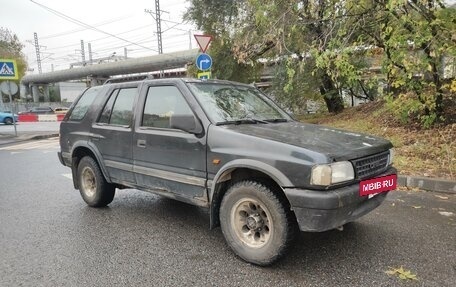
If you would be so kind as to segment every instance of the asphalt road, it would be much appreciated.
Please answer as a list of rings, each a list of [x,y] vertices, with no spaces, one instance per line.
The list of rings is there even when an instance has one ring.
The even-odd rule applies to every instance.
[[[344,231],[332,231],[321,233],[302,233],[288,256],[272,267],[262,268],[243,262],[232,253],[225,243],[220,229],[208,230],[209,218],[206,210],[135,190],[119,190],[113,202],[108,208],[96,209],[87,207],[72,186],[69,169],[60,165],[56,156],[58,142],[54,139],[20,144],[15,147],[0,146],[0,286],[383,286],[456,286],[456,196],[434,193],[397,191],[390,194],[383,205],[358,221],[345,226]],[[385,273],[390,267],[402,267],[417,275],[418,281],[405,281]]]

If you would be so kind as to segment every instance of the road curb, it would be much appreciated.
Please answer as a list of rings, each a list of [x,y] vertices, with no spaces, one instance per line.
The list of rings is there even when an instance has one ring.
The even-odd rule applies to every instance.
[[[55,137],[59,137],[59,133],[52,133],[54,134],[50,134],[40,135],[34,136],[31,138],[32,140],[43,139]]]
[[[15,137],[13,136],[8,134],[7,141],[3,142],[0,141],[0,146],[13,144],[16,143],[33,140],[48,139],[46,138],[58,137],[59,135],[59,133],[50,133],[50,134],[30,135],[31,136]],[[0,134],[0,139],[2,139],[2,136],[6,136],[4,134]]]
[[[411,188],[419,188],[428,191],[456,194],[456,181],[449,180],[436,178],[431,178],[414,176],[400,175],[398,177],[398,185]]]

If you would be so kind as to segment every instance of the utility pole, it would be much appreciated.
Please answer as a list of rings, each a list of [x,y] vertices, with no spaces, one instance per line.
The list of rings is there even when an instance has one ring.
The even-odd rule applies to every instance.
[[[159,54],[162,54],[163,53],[162,42],[162,38],[161,19],[161,13],[169,13],[169,12],[162,10],[160,10],[160,7],[159,0],[155,0],[155,12],[149,9],[146,9],[144,10],[145,12],[150,14],[156,22],[157,38],[158,46],[158,50]]]
[[[192,50],[192,37],[191,30],[188,31],[189,41],[189,50]]]
[[[162,39],[161,20],[161,12],[170,13],[166,11],[160,10],[159,0],[155,0],[155,13],[154,12],[149,9],[145,9],[145,12],[148,13],[155,19],[157,28],[157,35],[158,49],[158,53],[161,54],[163,53],[162,43]],[[160,78],[164,78],[164,71],[160,69]],[[154,13],[155,14],[155,18],[154,15]]]
[[[88,48],[89,60],[89,64],[92,65],[93,63],[92,51],[91,47],[91,43],[88,43]]]
[[[125,61],[127,58],[127,49],[128,48],[124,47],[124,55]]]
[[[161,20],[161,12],[159,2],[159,0],[155,0],[155,11],[156,15],[157,31],[157,35],[159,51],[159,55],[163,53],[162,44],[162,39]]]
[[[84,42],[85,41],[81,40],[81,57],[83,65],[84,67],[85,63],[85,51]]]
[[[38,71],[40,75],[42,72],[41,62],[40,51],[40,47],[38,41],[38,37],[36,32],[34,32],[34,40],[35,44],[34,44],[36,52],[36,57],[37,59]]]

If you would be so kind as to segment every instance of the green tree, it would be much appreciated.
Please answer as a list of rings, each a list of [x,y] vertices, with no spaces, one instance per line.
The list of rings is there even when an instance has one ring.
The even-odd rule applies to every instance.
[[[208,14],[200,13],[188,13],[189,19],[198,19],[202,14],[206,16],[203,22],[207,25],[206,30],[213,29],[226,31],[225,38],[232,39],[231,51],[239,62],[247,65],[251,65],[261,59],[275,60],[277,71],[276,76],[281,78],[273,82],[280,87],[275,87],[275,94],[280,97],[280,93],[293,99],[297,102],[306,102],[299,98],[320,93],[330,112],[340,112],[344,107],[342,96],[342,90],[352,91],[359,90],[352,87],[359,86],[363,76],[359,71],[364,50],[348,49],[349,45],[354,44],[359,26],[355,18],[348,15],[353,8],[346,6],[347,1],[327,0],[298,1],[292,0],[262,0],[228,1],[193,0],[189,11],[213,11]]]
[[[222,57],[233,59],[230,53],[242,64],[251,65],[265,59],[277,67],[274,91],[275,96],[291,108],[296,104],[300,105],[318,92],[325,102],[329,112],[340,112],[344,107],[342,95],[346,94],[371,100],[376,97],[380,83],[385,77],[391,95],[390,108],[400,116],[420,121],[426,127],[441,119],[446,84],[443,75],[446,58],[455,59],[456,27],[455,9],[447,9],[441,0],[254,0],[233,1],[212,0],[192,0],[187,19],[193,19],[204,30],[221,36],[220,43],[227,43]],[[383,74],[372,68],[381,64]],[[238,71],[238,66],[232,66],[231,73]]]
[[[445,96],[444,81],[445,58],[454,58],[456,54],[455,36],[456,26],[456,10],[447,8],[442,1],[430,0],[372,0],[372,6],[377,13],[372,14],[373,29],[365,29],[366,36],[370,36],[376,46],[382,48],[384,52],[383,68],[390,88],[389,107],[395,113],[404,121],[418,120],[426,127],[442,120],[443,102]]]

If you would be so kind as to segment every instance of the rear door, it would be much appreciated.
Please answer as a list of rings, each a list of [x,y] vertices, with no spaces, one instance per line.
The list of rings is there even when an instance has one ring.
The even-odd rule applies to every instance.
[[[111,88],[109,92],[110,94],[102,110],[92,128],[90,139],[100,152],[107,170],[112,181],[117,183],[130,184],[135,184],[135,177],[133,171],[132,133],[133,127],[133,109],[138,93],[138,84],[130,85],[123,85]]]
[[[205,190],[206,182],[206,135],[198,136],[176,129],[170,128],[170,115],[190,115],[194,114],[188,103],[189,99],[185,97],[180,88],[172,82],[166,84],[162,81],[158,83],[152,83],[144,87],[139,105],[141,117],[137,119],[133,144],[133,154],[137,184],[155,191],[173,193],[181,197],[188,198],[192,203],[207,202]]]

